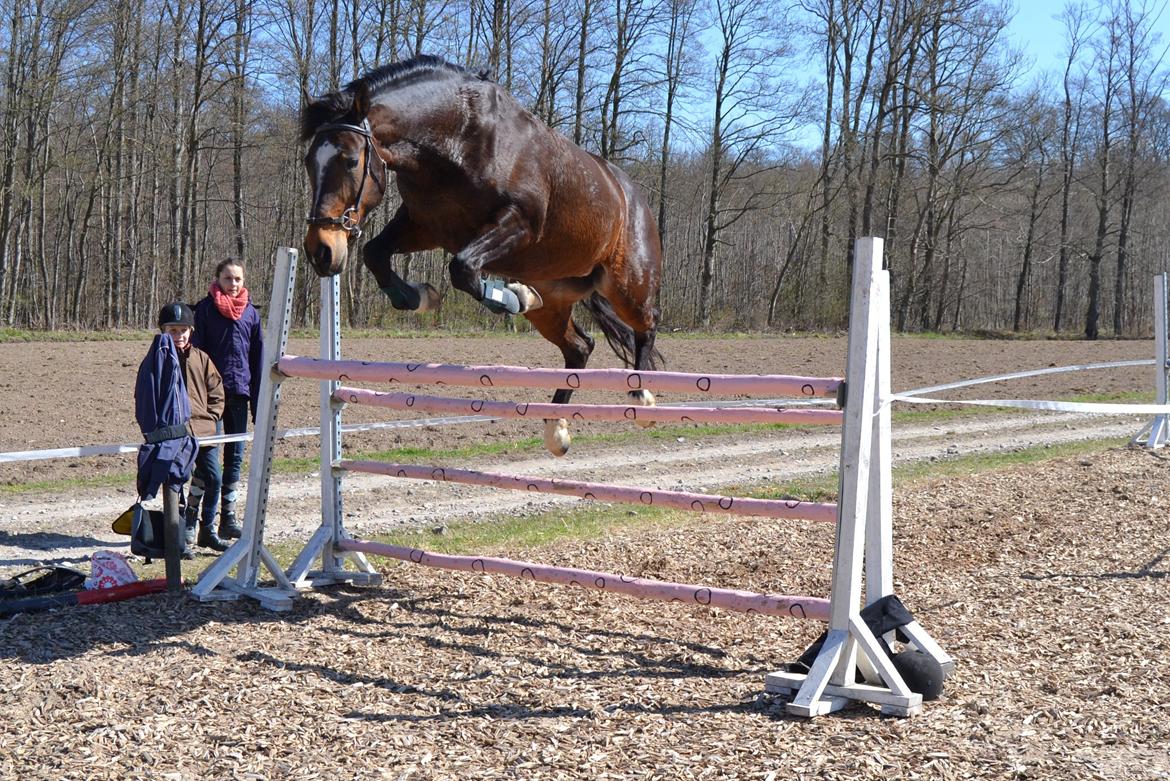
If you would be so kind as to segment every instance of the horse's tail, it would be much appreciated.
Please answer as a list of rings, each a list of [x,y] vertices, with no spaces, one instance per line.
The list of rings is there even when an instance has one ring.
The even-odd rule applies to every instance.
[[[627,367],[635,367],[635,350],[633,329],[618,317],[610,302],[598,292],[593,292],[591,296],[581,301],[582,305],[589,311],[594,321],[601,330],[609,346]],[[649,357],[649,370],[657,369],[664,356],[655,348]]]

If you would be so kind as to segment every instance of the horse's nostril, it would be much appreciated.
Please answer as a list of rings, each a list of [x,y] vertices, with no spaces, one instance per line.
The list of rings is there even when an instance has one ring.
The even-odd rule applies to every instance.
[[[328,274],[332,261],[332,253],[330,247],[322,241],[318,246],[313,256],[314,265],[319,274],[323,275]]]

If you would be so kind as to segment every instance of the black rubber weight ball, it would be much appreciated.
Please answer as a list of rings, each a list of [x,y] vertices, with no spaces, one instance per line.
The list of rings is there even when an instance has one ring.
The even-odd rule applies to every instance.
[[[936,700],[941,694],[945,675],[941,666],[932,658],[918,649],[906,649],[893,656],[893,664],[909,688],[913,691],[922,695],[924,701]]]

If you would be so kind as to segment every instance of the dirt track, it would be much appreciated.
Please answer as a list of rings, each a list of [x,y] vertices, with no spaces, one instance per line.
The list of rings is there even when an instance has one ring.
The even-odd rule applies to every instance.
[[[1045,779],[1087,781],[1170,780],[1168,572],[1165,451],[1117,449],[1097,454],[916,483],[895,493],[895,588],[926,629],[958,662],[941,698],[912,720],[885,719],[864,706],[809,722],[785,716],[783,700],[763,693],[763,676],[800,654],[821,626],[683,605],[654,605],[613,595],[377,562],[387,585],[367,590],[331,589],[304,595],[287,614],[273,615],[251,602],[201,604],[164,596],[14,617],[0,622],[0,779],[250,778],[509,779]],[[832,542],[823,525],[703,516],[681,530],[619,529],[606,538],[484,553],[764,592],[822,595],[828,590]],[[563,461],[520,447],[502,457],[510,471],[542,471],[664,486],[741,485],[836,466],[835,431],[773,432],[749,439],[686,436],[665,442],[633,436],[628,447],[581,440]],[[1148,343],[981,343],[898,340],[895,386],[901,390],[961,377],[1057,364],[1146,357]],[[7,494],[1,500],[0,557],[76,556],[100,544],[110,515],[132,499],[128,489],[69,495]],[[1143,420],[983,414],[934,425],[895,425],[895,461],[1135,432]],[[347,484],[348,524],[357,531],[481,512],[522,512],[532,495],[355,479]],[[44,373],[45,395],[0,389],[5,449],[133,439],[133,425],[111,414],[83,420],[63,440],[45,399],[67,404],[84,386],[62,370]],[[774,352],[803,374],[840,358],[836,340],[702,342],[713,362],[744,358],[755,372],[772,369]],[[981,396],[1056,398],[1064,395],[1141,389],[1152,384],[1147,368],[1046,378],[975,390]],[[318,478],[308,473],[279,480],[268,531],[298,537],[316,522]],[[357,449],[386,448],[416,436],[435,446],[536,434],[513,423],[350,438]],[[128,458],[103,465],[54,463],[3,473],[7,481],[74,474],[79,469],[127,470]],[[127,370],[107,345],[108,382],[85,389],[118,410]],[[312,387],[288,398],[282,425],[310,424],[316,418]],[[450,349],[486,361],[493,339]],[[540,345],[510,344],[510,363],[537,363],[514,356]],[[696,343],[678,339],[667,346],[689,356]],[[288,443],[286,453],[312,452],[304,443]]]

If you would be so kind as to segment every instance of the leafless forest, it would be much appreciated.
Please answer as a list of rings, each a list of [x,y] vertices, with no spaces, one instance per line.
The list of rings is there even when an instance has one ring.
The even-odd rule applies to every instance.
[[[201,297],[216,262],[228,255],[246,258],[257,301],[267,300],[267,264],[274,245],[299,243],[308,194],[295,125],[305,98],[340,86],[376,65],[426,52],[492,74],[545,122],[589,149],[622,165],[648,192],[657,210],[668,263],[661,303],[665,328],[832,328],[844,325],[851,241],[859,234],[886,237],[898,329],[1055,332],[1090,337],[1150,332],[1150,275],[1166,270],[1170,232],[1167,192],[1170,115],[1162,98],[1169,65],[1154,26],[1162,5],[1133,0],[1067,5],[1051,47],[1064,53],[1060,69],[1033,69],[1005,33],[1011,4],[977,0],[803,0],[789,5],[752,0],[108,0],[0,0],[6,27],[0,34],[0,145],[0,325],[25,328],[146,327],[163,299]],[[416,323],[392,312],[362,268],[346,269],[345,315],[351,325]],[[425,325],[493,323],[464,297],[454,296]],[[444,257],[422,252],[402,261],[410,275],[447,290]],[[312,280],[303,281],[301,312],[316,293]]]

